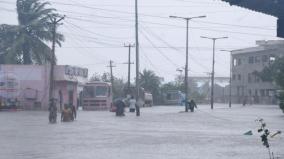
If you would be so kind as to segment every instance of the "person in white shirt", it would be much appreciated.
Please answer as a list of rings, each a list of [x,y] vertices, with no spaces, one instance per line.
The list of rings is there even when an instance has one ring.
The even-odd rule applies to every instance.
[[[135,112],[135,107],[136,101],[132,95],[131,98],[129,101],[129,111],[131,112]]]

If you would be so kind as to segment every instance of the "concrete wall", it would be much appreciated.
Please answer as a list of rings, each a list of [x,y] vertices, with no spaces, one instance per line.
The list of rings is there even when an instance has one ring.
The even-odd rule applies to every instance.
[[[48,99],[49,97],[47,91],[48,93],[49,80],[48,82],[49,76],[49,72],[50,70],[48,66],[23,65],[0,65],[0,77],[2,82],[7,82],[12,79],[13,79],[17,82],[16,83],[13,88],[11,87],[7,87],[3,86],[0,91],[0,96],[6,96],[11,92],[9,91],[13,89],[15,93],[15,97],[19,102],[20,100],[20,106],[25,109],[34,109],[34,107],[43,107],[47,105],[48,103]]]
[[[5,99],[16,99],[18,102],[20,107],[27,110],[34,109],[40,109],[47,110],[49,103],[49,91],[50,65],[0,65],[0,98]],[[79,83],[81,88],[87,80],[87,70],[69,66],[56,66],[54,74],[55,74],[55,88],[53,93],[55,98],[57,99],[57,105],[60,111],[60,106],[59,89],[62,93],[62,105],[73,103],[76,107],[77,103],[78,91],[77,87]],[[70,91],[73,91],[73,100],[69,101]],[[66,68],[76,71],[70,72],[66,72]],[[84,74],[82,76],[82,69]],[[7,85],[10,84],[10,86]]]

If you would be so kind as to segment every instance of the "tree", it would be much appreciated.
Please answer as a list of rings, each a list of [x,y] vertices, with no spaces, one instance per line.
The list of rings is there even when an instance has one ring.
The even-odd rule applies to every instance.
[[[263,81],[273,82],[281,88],[282,90],[277,96],[280,101],[280,107],[284,113],[284,91],[283,93],[284,87],[284,57],[281,58],[278,58],[270,65],[266,67],[260,72],[255,72],[256,75],[260,77]]]
[[[140,75],[140,81],[139,79],[140,86],[144,88],[146,92],[147,91],[148,91],[152,93],[154,102],[156,103],[160,102],[161,93],[160,88],[162,80],[162,78],[157,76],[154,71],[144,69]]]
[[[96,73],[94,74],[93,74],[89,81],[92,82],[98,81],[102,81],[101,78],[100,74]]]
[[[8,25],[4,24],[0,26],[0,51],[5,55],[5,61],[0,61],[3,63],[8,63],[31,64],[41,64],[46,63],[51,61],[51,48],[45,43],[52,42],[52,31],[51,18],[59,15],[55,14],[56,9],[46,7],[51,4],[40,0],[17,0],[16,4],[18,17],[18,25]],[[56,42],[60,47],[63,40],[64,42],[64,35],[57,33],[56,36]]]

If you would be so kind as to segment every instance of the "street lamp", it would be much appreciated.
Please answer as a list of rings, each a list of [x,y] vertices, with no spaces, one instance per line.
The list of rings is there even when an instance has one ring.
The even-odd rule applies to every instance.
[[[179,68],[177,68],[176,71],[180,73],[178,79],[178,85],[181,85],[182,81],[181,83],[182,79],[182,75],[183,69]]]
[[[232,89],[231,91],[232,87],[232,51],[230,50],[221,50],[219,51],[225,52],[229,52],[230,54],[230,73],[229,88],[229,108],[231,108],[231,105],[232,101],[231,103],[232,99],[231,100],[232,96]]]
[[[216,40],[222,39],[226,39],[229,37],[221,37],[215,38],[203,36],[200,37],[203,38],[213,40],[213,57],[212,62],[213,60],[212,65],[212,69],[211,84],[211,101],[210,99],[211,105],[211,109],[213,109],[214,105],[214,82],[215,66],[215,46]]]
[[[185,72],[185,81],[184,79],[185,87],[185,100],[187,103],[188,97],[188,50],[189,34],[188,36],[189,32],[188,30],[189,28],[189,20],[200,18],[204,18],[207,16],[202,16],[190,17],[186,17],[172,16],[168,16],[171,18],[181,19],[186,20],[186,57]],[[188,108],[186,103],[185,106],[185,112],[188,112]]]

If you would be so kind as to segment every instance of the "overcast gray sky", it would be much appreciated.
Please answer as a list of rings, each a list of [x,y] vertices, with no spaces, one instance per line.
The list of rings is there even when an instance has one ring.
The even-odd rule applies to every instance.
[[[212,41],[205,39],[201,39],[200,36],[212,36],[210,37],[228,36],[229,39],[221,40],[217,41],[216,45],[217,49],[216,58],[216,76],[229,76],[229,54],[217,50],[224,49],[231,50],[254,46],[256,40],[271,40],[276,39],[276,19],[277,18],[227,4],[218,0],[139,0],[140,26],[140,49],[141,69],[151,69],[167,81],[173,80],[178,73],[175,69],[184,67],[185,61],[185,21],[176,19],[170,19],[168,15],[187,16],[193,16],[206,15],[207,18],[196,20],[190,22],[190,41],[189,76],[207,76],[206,72],[210,72],[212,63]],[[59,30],[65,35],[66,40],[61,48],[57,48],[56,53],[60,64],[76,65],[88,68],[90,74],[108,72],[109,68],[107,67],[109,60],[115,61],[114,76],[127,79],[127,65],[121,63],[127,62],[128,49],[123,47],[124,43],[135,43],[134,10],[134,0],[50,0],[52,7],[56,8],[59,13],[67,16]],[[0,0],[0,24],[17,24],[15,0]],[[132,52],[132,61],[135,62],[135,50],[133,47]],[[135,72],[135,68],[132,64],[132,81],[134,78]]]

